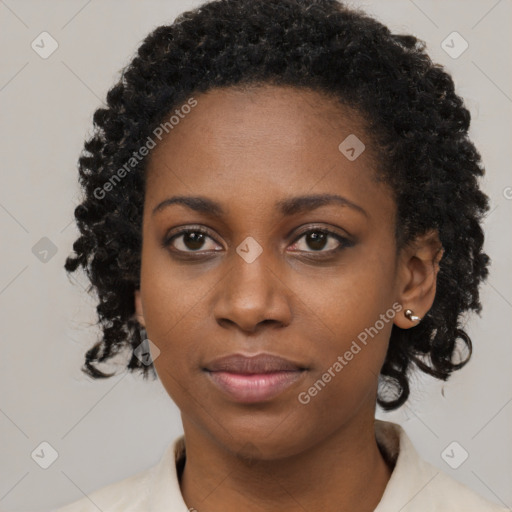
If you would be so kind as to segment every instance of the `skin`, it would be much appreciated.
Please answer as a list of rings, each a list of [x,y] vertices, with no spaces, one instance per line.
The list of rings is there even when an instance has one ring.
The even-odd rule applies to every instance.
[[[268,85],[249,89],[218,89],[196,96],[198,104],[153,150],[148,162],[143,224],[141,287],[134,296],[137,317],[160,352],[153,362],[163,385],[181,412],[188,456],[180,485],[185,502],[200,512],[338,510],[373,511],[381,499],[392,470],[383,459],[375,439],[374,424],[378,376],[386,354],[392,323],[406,329],[416,325],[403,315],[407,307],[421,318],[433,304],[441,247],[433,231],[397,252],[395,236],[396,207],[390,188],[375,179],[376,161],[370,137],[358,115],[318,92]],[[234,353],[253,354],[266,351],[308,367],[297,382],[270,401],[252,404],[236,403],[212,385],[202,368],[215,358]],[[299,403],[298,394],[310,388],[362,333],[396,302],[404,307],[307,405]],[[333,203],[285,216],[274,208],[277,202],[299,196],[336,193],[361,208]],[[172,204],[153,214],[155,207],[170,196],[202,196],[220,203],[226,214],[199,213],[180,204]],[[364,153],[351,162],[337,148],[349,134],[354,134],[367,145]],[[209,231],[202,244],[179,236],[164,247],[164,240],[182,228],[199,225]],[[235,250],[249,236],[262,247],[262,253],[249,264]],[[346,245],[329,235],[323,246],[307,235],[324,228],[351,241]]]

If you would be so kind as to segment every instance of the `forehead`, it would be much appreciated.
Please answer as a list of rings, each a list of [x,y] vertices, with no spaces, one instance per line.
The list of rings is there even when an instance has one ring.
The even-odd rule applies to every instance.
[[[164,129],[163,138],[151,153],[149,166],[161,158],[166,156],[184,143],[195,142],[195,152],[213,152],[218,148],[223,147],[223,154],[239,152],[250,154],[265,146],[268,150],[272,147],[284,151],[287,147],[294,152],[311,153],[312,145],[316,145],[322,137],[329,144],[346,135],[358,133],[361,138],[368,139],[369,135],[365,131],[363,119],[354,109],[344,105],[338,100],[322,92],[288,86],[256,85],[213,89],[194,98],[197,104],[193,109],[187,108],[186,114],[182,113],[179,118],[171,114],[180,112],[180,106],[170,113],[174,124]],[[373,153],[370,146],[366,157]],[[259,151],[260,158],[265,156]]]
[[[231,202],[250,197],[255,206],[263,207],[284,197],[309,193],[342,193],[360,201],[374,188],[377,193],[390,195],[376,180],[376,158],[362,119],[356,112],[322,93],[289,87],[265,85],[257,87],[216,89],[194,97],[198,104],[189,112],[181,115],[179,121],[162,139],[152,151],[147,164],[146,202],[153,205],[165,195],[186,194],[214,197],[218,202]],[[347,148],[346,140],[349,146],[354,146],[359,155],[352,159],[353,154],[344,152]]]

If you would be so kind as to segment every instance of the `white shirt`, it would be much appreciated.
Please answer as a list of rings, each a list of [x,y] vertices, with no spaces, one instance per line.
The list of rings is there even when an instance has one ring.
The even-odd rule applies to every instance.
[[[397,424],[376,420],[375,427],[377,442],[384,453],[394,464],[394,468],[381,500],[374,512],[503,512],[507,509],[487,501],[445,473],[420,458],[404,430]],[[185,457],[185,443],[184,436],[180,436],[169,445],[164,454],[156,465],[132,476],[103,487],[76,501],[54,512],[139,512],[190,512],[181,494],[176,463]]]

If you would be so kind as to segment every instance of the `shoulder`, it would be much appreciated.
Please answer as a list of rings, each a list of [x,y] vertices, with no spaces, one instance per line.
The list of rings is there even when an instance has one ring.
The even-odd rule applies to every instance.
[[[80,499],[53,511],[54,512],[99,512],[133,512],[169,510],[188,510],[182,498],[179,481],[177,465],[181,465],[185,459],[185,447],[184,436],[177,437],[170,443],[157,464],[145,470],[123,479],[105,486],[84,496]]]
[[[129,477],[105,486],[90,493],[82,498],[55,510],[54,512],[97,512],[101,510],[105,512],[131,512],[140,511],[146,500],[153,467]]]
[[[426,503],[430,502],[435,504],[439,512],[464,512],[504,512],[508,509],[487,500],[440,470],[435,469],[436,473],[432,477],[432,485],[425,488],[425,494],[424,499]]]
[[[396,424],[376,420],[376,437],[381,449],[388,459],[393,461],[395,466],[381,501],[374,512],[414,512],[428,511],[445,512],[503,512],[507,509],[485,499],[447,474],[422,459],[417,452],[403,428]]]
[[[82,498],[52,512],[99,512],[133,512],[169,510],[177,511],[181,510],[187,512],[188,508],[183,500],[181,493],[178,473],[185,460],[185,444],[184,435],[177,437],[170,443],[157,464],[147,469],[122,480],[112,483],[86,495]]]

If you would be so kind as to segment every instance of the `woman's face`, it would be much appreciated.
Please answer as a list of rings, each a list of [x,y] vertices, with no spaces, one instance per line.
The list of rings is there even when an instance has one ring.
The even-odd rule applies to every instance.
[[[246,92],[222,88],[195,97],[197,105],[174,126],[149,156],[144,210],[141,290],[136,295],[136,306],[151,341],[161,350],[154,364],[163,385],[181,410],[184,428],[197,430],[233,452],[242,453],[249,445],[264,458],[281,457],[304,451],[341,429],[373,418],[378,376],[385,357],[400,287],[399,270],[394,234],[396,207],[389,189],[374,179],[376,169],[370,140],[357,118],[318,93],[290,88],[265,86]],[[269,359],[215,363],[220,357],[237,355],[249,357],[267,353]],[[170,202],[178,196],[188,201]],[[354,135],[367,147],[362,149]]]

